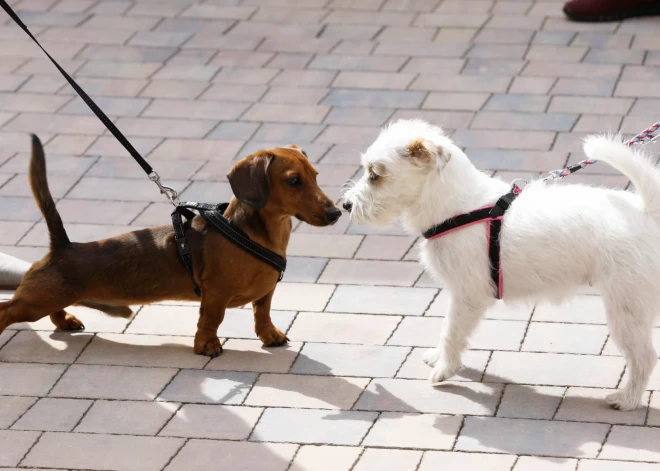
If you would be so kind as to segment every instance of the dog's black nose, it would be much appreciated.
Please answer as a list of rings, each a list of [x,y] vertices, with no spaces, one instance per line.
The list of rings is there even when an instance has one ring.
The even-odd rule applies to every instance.
[[[335,222],[340,218],[342,214],[341,210],[338,209],[334,207],[331,208],[326,210],[326,216],[329,222]]]
[[[345,201],[343,205],[343,208],[349,212],[352,210],[352,205],[349,201]]]

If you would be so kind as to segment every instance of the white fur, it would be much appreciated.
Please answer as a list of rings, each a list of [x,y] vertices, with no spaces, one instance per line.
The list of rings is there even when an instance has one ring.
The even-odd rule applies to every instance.
[[[593,136],[585,139],[584,150],[588,157],[607,162],[627,175],[634,183],[637,193],[571,184],[545,183],[539,180],[528,184],[504,216],[501,243],[504,302],[562,302],[585,284],[595,285],[603,295],[611,336],[627,360],[629,379],[624,388],[607,399],[614,407],[624,410],[637,408],[657,360],[651,337],[653,320],[660,303],[660,173],[648,159],[614,138]],[[420,120],[401,120],[385,128],[363,156],[364,167],[385,169],[378,181],[370,181],[367,174],[347,189],[343,198],[352,205],[351,219],[357,223],[385,227],[399,218],[410,233],[417,235],[452,216],[494,203],[502,195],[509,191],[510,185],[477,170],[462,151],[438,128]],[[473,225],[421,244],[421,259],[426,268],[443,280],[450,293],[450,308],[438,347],[425,356],[425,361],[434,368],[429,379],[435,383],[450,378],[461,368],[461,354],[466,349],[469,337],[486,310],[494,304],[494,287],[489,274],[485,223]],[[409,154],[407,144],[423,139],[433,157],[427,163]]]

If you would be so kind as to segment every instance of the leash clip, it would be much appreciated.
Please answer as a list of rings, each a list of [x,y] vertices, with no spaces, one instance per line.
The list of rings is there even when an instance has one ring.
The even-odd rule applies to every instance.
[[[177,192],[173,189],[169,187],[163,185],[160,180],[160,176],[153,170],[148,176],[150,180],[154,182],[158,186],[160,193],[165,195],[170,201],[174,206],[180,206],[180,201]]]

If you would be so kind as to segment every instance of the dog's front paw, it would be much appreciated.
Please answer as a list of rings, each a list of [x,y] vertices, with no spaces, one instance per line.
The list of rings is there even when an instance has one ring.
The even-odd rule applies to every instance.
[[[220,355],[223,351],[223,349],[220,340],[216,336],[211,338],[199,339],[195,338],[194,348],[194,352],[197,354],[207,356],[214,358]]]
[[[430,375],[430,380],[432,384],[440,383],[452,377],[461,369],[462,365],[460,363],[456,363],[452,364],[441,360],[436,363],[436,364]]]
[[[288,337],[282,332],[274,326],[270,327],[259,331],[258,330],[257,335],[264,345],[270,347],[281,346],[285,344],[289,341]]]
[[[637,409],[640,405],[641,401],[637,398],[630,397],[626,390],[621,390],[607,396],[606,401],[614,408],[623,411],[629,411]]]
[[[423,361],[429,366],[433,368],[437,363],[440,359],[442,355],[440,351],[437,349],[432,349],[428,351],[423,355]]]

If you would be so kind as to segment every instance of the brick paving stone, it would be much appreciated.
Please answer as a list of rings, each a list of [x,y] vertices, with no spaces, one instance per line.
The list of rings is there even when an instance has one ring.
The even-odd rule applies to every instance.
[[[291,105],[275,104],[259,103],[250,108],[240,119],[247,121],[281,122],[296,123],[320,123],[327,114],[329,110],[328,106],[300,105]]]
[[[346,107],[357,107],[412,108],[417,107],[421,104],[424,98],[424,93],[411,91],[376,91],[362,90],[340,89],[333,89],[329,95],[323,100],[323,104],[331,106]]]
[[[580,353],[598,355],[604,347],[608,334],[607,326],[585,324],[581,325],[575,324],[543,323],[533,322],[529,325],[521,351],[541,352]]]
[[[194,340],[190,337],[172,336],[161,336],[118,334],[97,334],[75,363],[84,364],[126,366],[161,367],[192,368],[201,368],[208,362],[207,358],[191,354]]]
[[[554,421],[550,422],[546,421],[481,417],[467,417],[464,426],[456,443],[456,449],[462,451],[470,451],[524,454],[536,454],[548,456],[571,457],[586,457],[595,458],[599,451],[609,429],[609,425],[603,424],[589,424]]]
[[[535,310],[532,319],[533,321],[586,324],[606,324],[605,311],[602,299],[597,296],[591,296],[579,295],[561,305],[539,304]]]
[[[353,235],[332,236],[319,234],[292,233],[286,253],[292,256],[326,257],[349,258],[356,252],[363,239],[361,236]]]
[[[299,449],[289,469],[291,471],[306,471],[314,469],[320,471],[350,471],[360,455],[362,449],[358,447],[334,446],[320,445],[303,445]]]
[[[288,282],[303,282],[314,283],[319,277],[328,263],[328,259],[307,257],[287,257],[287,269],[283,276],[282,280]]]
[[[576,459],[554,458],[542,457],[520,456],[513,469],[513,471],[575,471],[578,463]],[[583,462],[585,461],[581,461],[581,467]]]
[[[410,85],[410,89],[452,92],[505,92],[511,82],[511,78],[507,77],[489,77],[485,78],[480,76],[465,76],[461,75],[453,76],[439,76],[423,73]]]
[[[498,417],[537,419],[552,419],[558,408],[565,392],[565,388],[561,387],[541,386],[527,386],[512,384],[508,384],[505,389],[500,405],[497,412]]]
[[[326,309],[330,312],[362,313],[369,314],[422,315],[437,292],[433,289],[423,288],[383,287],[339,286],[330,300]]]
[[[649,461],[656,462],[660,461],[660,456],[656,444],[660,430],[653,428],[634,427],[614,425],[608,437],[598,458],[632,461]]]
[[[623,361],[615,362],[613,357],[606,358],[598,356],[576,355],[567,354],[563,355],[554,355],[546,353],[530,353],[494,352],[485,374],[484,381],[492,381],[505,379],[513,383],[567,386],[604,387],[615,387],[621,376]]]
[[[516,457],[511,455],[472,453],[448,452],[442,452],[438,451],[425,453],[418,471],[431,471],[441,469],[445,471],[458,471],[477,468],[486,469],[490,471],[509,471],[516,461]]]
[[[29,396],[45,396],[48,392],[58,380],[66,368],[64,365],[55,365],[19,363],[3,363],[0,363],[0,394],[4,395]]]
[[[537,113],[522,113],[490,111],[484,111],[477,114],[470,127],[473,129],[501,129],[524,130],[553,131],[570,131],[573,127],[578,118],[578,115],[565,113],[549,113],[545,114]],[[489,109],[488,103],[484,109]]]
[[[340,345],[307,343],[303,348],[291,369],[291,373],[312,375],[393,377],[409,353],[410,348],[400,347],[368,346],[358,345]]]
[[[319,410],[311,409],[290,409],[270,408],[265,411],[253,432],[250,441],[255,442],[265,441],[291,443],[321,443],[333,445],[358,445],[361,441],[377,417],[376,412]]]
[[[159,434],[159,436],[167,436],[193,438],[205,438],[233,440],[243,440],[247,439],[262,413],[263,409],[251,407],[204,405],[193,404],[187,404],[180,408]]]
[[[580,470],[583,471],[652,471],[657,468],[657,464],[645,463],[641,463],[603,460],[580,460]]]
[[[20,418],[12,427],[13,430],[27,430],[50,431],[68,432],[72,430],[92,404],[92,401],[86,400],[64,399],[42,398],[33,405],[27,413]]]
[[[11,396],[0,396],[0,429],[4,429],[8,428],[22,416],[38,399],[33,397]]]
[[[544,95],[548,92],[555,82],[555,79],[550,77],[516,77],[511,84],[509,91],[516,94],[537,94]]]
[[[502,320],[492,320],[488,319],[482,321],[477,328],[470,341],[472,348],[483,350],[505,350],[518,351],[527,326],[525,322]],[[426,347],[437,346],[443,327],[444,319],[429,317],[416,317],[408,316],[402,321],[388,342],[389,345],[421,346]]]
[[[26,431],[8,431],[0,430],[0,466],[17,466],[24,456],[30,449],[36,441],[40,438],[38,432]]]
[[[398,412],[416,412],[446,414],[487,415],[493,415],[500,398],[502,390],[502,385],[464,382],[459,383],[448,381],[434,387],[428,380],[413,380],[378,378],[372,381],[352,409],[363,410]]]
[[[369,261],[347,260],[331,260],[326,267],[323,273],[319,279],[320,283],[335,283],[369,285],[412,286],[421,273],[422,269],[419,264],[412,262]]]
[[[93,337],[89,334],[82,333],[20,331],[0,351],[0,361],[9,362],[48,363],[72,363]]]
[[[442,92],[431,92],[428,96],[423,105],[424,109],[445,110],[474,111],[480,110],[490,97],[489,93],[464,93]]]
[[[141,368],[114,366],[80,365],[72,365],[65,373],[48,395],[55,397],[102,399],[118,399],[152,401],[156,396],[171,379],[176,374],[176,370],[171,368]]]
[[[49,432],[42,435],[37,445],[33,447],[22,462],[23,466],[54,466],[64,468],[71,468],[97,470],[108,469],[123,471],[141,470],[146,471],[159,471],[172,458],[182,445],[183,439],[94,434],[58,433]],[[71,449],[75,447],[86,450],[86,453],[62,453],[62,449]]]
[[[240,372],[181,370],[160,394],[157,399],[167,401],[201,403],[220,404],[238,404],[242,403],[256,379],[256,374]]]
[[[367,449],[360,458],[356,465],[353,469],[357,471],[364,471],[372,469],[411,471],[415,471],[419,462],[422,457],[422,453],[418,451],[406,450],[393,450]]]
[[[228,441],[216,441],[192,439],[188,441],[178,454],[165,469],[169,471],[187,471],[191,469],[224,469],[229,468],[242,471],[257,469],[265,471],[286,471],[298,447],[290,444],[256,443]]]
[[[328,377],[322,376],[262,374],[245,400],[244,404],[256,406],[309,408],[326,409],[350,409],[363,391],[369,380],[365,378]],[[322,370],[323,366],[319,365],[318,369]]]
[[[174,414],[179,405],[175,403],[156,402],[120,401],[97,400],[91,407],[74,431],[78,433],[97,433],[119,435],[125,434],[132,435],[156,435]]]
[[[371,345],[381,345],[385,343],[397,326],[401,318],[397,316],[379,316],[359,314],[340,314],[300,312],[287,335],[294,340],[312,342],[326,342]]]
[[[264,373],[288,373],[302,346],[301,342],[294,341],[280,347],[265,347],[260,340],[230,339],[223,344],[223,354],[219,357],[212,359],[204,368],[210,370],[250,371]],[[290,331],[289,334],[292,338],[296,338]]]
[[[384,412],[378,419],[363,441],[363,445],[368,446],[440,450],[447,450],[452,448],[463,420],[461,416],[448,416],[432,414],[416,414]]]

